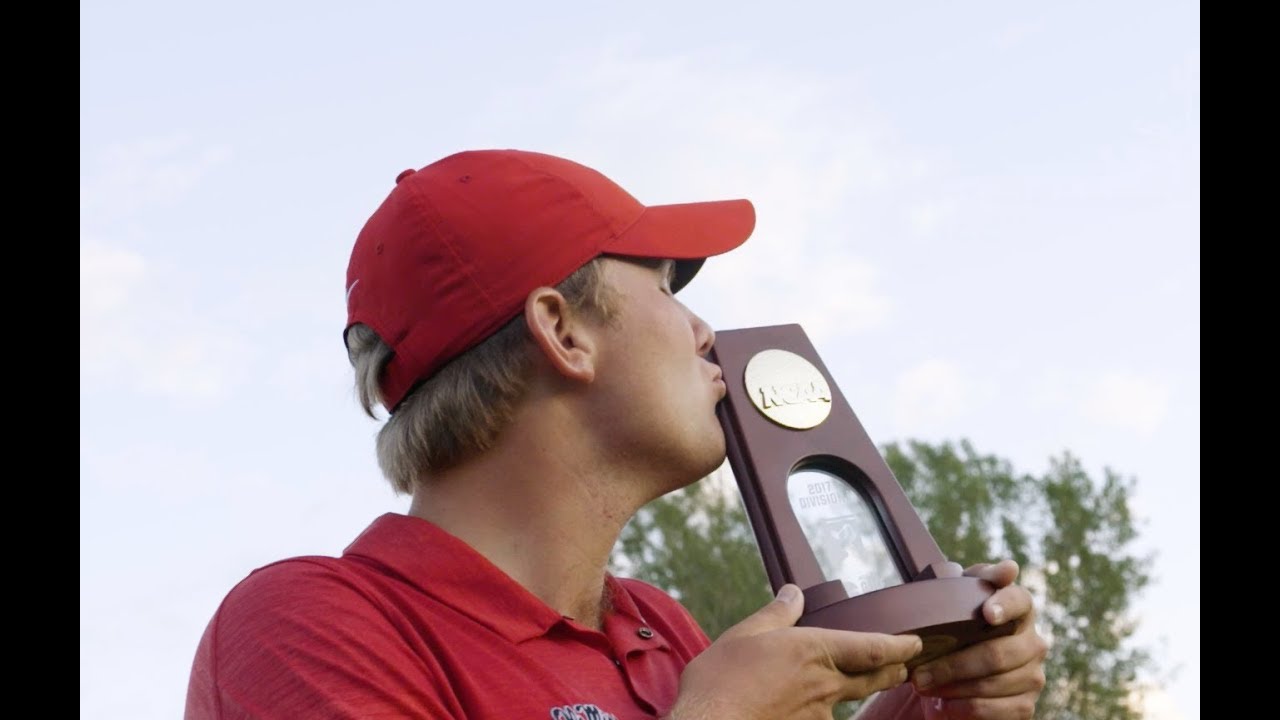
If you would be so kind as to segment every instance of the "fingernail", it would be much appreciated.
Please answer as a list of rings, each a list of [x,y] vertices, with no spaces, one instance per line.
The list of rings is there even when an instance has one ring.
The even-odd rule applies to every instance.
[[[1003,622],[1004,618],[1004,609],[999,603],[993,603],[990,607],[993,620],[993,624],[999,624]]]
[[[926,690],[931,684],[933,679],[931,673],[924,671],[917,671],[915,675],[915,685],[918,690]]]
[[[795,601],[799,596],[799,590],[796,586],[788,584],[783,587],[779,592],[777,596],[778,600],[788,604]]]

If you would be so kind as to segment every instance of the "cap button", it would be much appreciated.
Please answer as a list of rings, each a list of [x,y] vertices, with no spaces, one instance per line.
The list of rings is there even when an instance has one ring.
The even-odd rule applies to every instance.
[[[396,184],[398,184],[406,178],[415,173],[417,171],[411,168],[403,171],[396,176]]]

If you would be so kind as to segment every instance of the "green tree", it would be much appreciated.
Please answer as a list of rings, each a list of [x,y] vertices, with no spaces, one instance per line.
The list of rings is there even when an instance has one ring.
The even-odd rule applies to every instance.
[[[1137,720],[1142,714],[1129,703],[1139,675],[1152,666],[1150,654],[1131,645],[1136,624],[1129,613],[1133,598],[1149,581],[1150,558],[1134,557],[1131,546],[1137,534],[1128,504],[1135,483],[1107,470],[1101,482],[1095,482],[1069,452],[1050,460],[1050,470],[1042,477],[1016,473],[1008,461],[978,453],[969,442],[932,444],[910,441],[883,446],[884,457],[947,557],[965,565],[1011,556],[1023,567],[1020,582],[1036,596],[1039,629],[1053,643],[1046,665],[1047,683],[1036,716],[1064,720]],[[643,508],[624,530],[615,553],[613,570],[661,586],[682,601],[712,638],[767,602],[772,597],[747,519],[730,482],[715,478],[659,499]]]
[[[1137,536],[1128,504],[1135,483],[1107,470],[1101,484],[1095,483],[1069,453],[1053,461],[1050,471],[1036,483],[1047,510],[1048,525],[1044,533],[1040,567],[1044,585],[1043,622],[1054,645],[1047,669],[1048,684],[1040,705],[1046,716],[1070,720],[1100,718],[1124,720],[1141,716],[1129,706],[1128,699],[1141,671],[1154,666],[1147,650],[1130,645],[1137,622],[1128,614],[1134,594],[1149,583],[1151,558],[1133,557],[1128,548]]]
[[[967,440],[956,445],[945,443],[935,446],[915,440],[904,444],[890,443],[882,448],[882,455],[947,558],[965,565],[1010,557],[1025,568],[1029,562],[1027,534],[1023,526],[1028,516],[1026,509],[1033,493],[1031,477],[1017,475],[1008,461],[978,454]]]

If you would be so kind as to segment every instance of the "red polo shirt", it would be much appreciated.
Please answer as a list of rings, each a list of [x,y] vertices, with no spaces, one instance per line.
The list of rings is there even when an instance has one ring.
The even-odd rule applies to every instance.
[[[551,609],[465,543],[421,519],[388,513],[375,521],[337,558],[304,556],[259,568],[230,592],[208,626],[197,651],[187,697],[186,718],[425,718],[595,720],[653,718],[667,711],[674,702],[682,668],[709,644],[705,635],[684,608],[660,590],[638,581],[606,578],[612,607],[603,620],[603,633],[587,628]]]

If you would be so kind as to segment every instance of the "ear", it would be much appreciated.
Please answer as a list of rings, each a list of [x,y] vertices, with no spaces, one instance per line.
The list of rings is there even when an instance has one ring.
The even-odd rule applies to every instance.
[[[576,313],[559,291],[548,287],[541,287],[531,292],[526,300],[524,316],[529,330],[536,345],[551,368],[566,379],[589,383],[594,380],[597,348],[592,325],[580,313]]]

